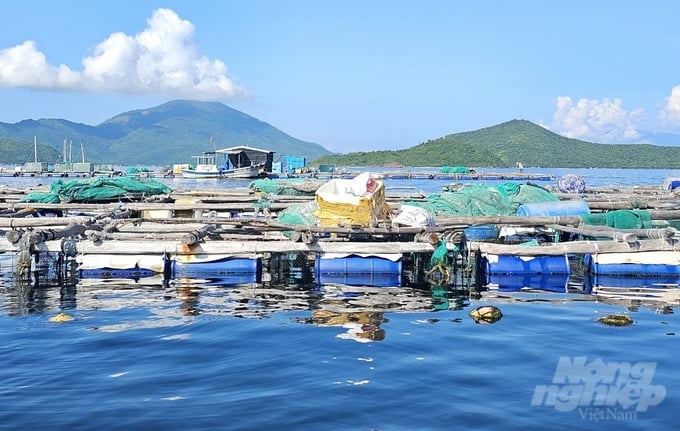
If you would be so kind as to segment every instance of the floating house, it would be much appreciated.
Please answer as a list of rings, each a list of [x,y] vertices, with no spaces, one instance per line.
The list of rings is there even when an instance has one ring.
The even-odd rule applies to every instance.
[[[271,172],[272,168],[274,152],[269,150],[256,148],[247,146],[237,146],[214,151],[219,154],[226,154],[229,168],[238,168],[255,165],[262,165],[266,173],[267,172]]]

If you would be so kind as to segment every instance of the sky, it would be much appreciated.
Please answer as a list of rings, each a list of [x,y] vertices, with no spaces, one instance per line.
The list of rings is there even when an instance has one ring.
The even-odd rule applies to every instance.
[[[218,101],[269,124],[294,137],[340,153],[404,149],[450,134],[475,130],[515,119],[529,120],[562,135],[596,143],[642,143],[646,133],[680,133],[680,1],[578,0],[563,1],[497,0],[277,0],[163,1],[148,0],[84,1],[23,0],[3,3],[0,36],[0,122],[13,123],[27,119],[60,118],[93,126],[126,111],[149,108],[177,99]]]

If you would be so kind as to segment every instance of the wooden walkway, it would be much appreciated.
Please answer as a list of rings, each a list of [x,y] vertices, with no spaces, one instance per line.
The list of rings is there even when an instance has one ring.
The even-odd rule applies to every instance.
[[[674,250],[678,248],[675,230],[668,225],[667,220],[680,220],[680,198],[677,193],[651,186],[642,187],[594,189],[580,195],[557,195],[562,199],[585,199],[593,213],[618,209],[647,209],[657,227],[643,232],[620,231],[608,228],[585,228],[579,216],[539,217],[502,216],[468,217],[437,217],[435,226],[429,228],[393,226],[386,220],[375,227],[286,225],[277,221],[276,214],[291,205],[312,200],[313,196],[263,196],[246,189],[220,190],[177,190],[162,199],[134,200],[127,202],[46,204],[20,202],[27,190],[0,189],[0,228],[4,233],[0,238],[0,252],[18,252],[29,244],[33,251],[62,252],[64,238],[75,239],[76,253],[135,254],[211,255],[298,252],[321,253],[430,253],[434,250],[433,235],[453,242],[462,240],[460,235],[466,227],[484,225],[542,227],[558,231],[610,237],[614,241],[575,241],[530,248],[510,244],[471,242],[470,249],[481,252],[513,254],[547,254],[614,252],[648,250]],[[395,212],[403,202],[423,200],[427,197],[419,193],[388,193],[385,198]]]

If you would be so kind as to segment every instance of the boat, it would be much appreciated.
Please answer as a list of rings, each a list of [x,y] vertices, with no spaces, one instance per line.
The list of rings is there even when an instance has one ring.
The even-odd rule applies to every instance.
[[[267,172],[271,171],[271,167],[273,156],[273,152],[266,150],[262,150],[245,146],[239,146],[222,149],[216,149],[213,151],[207,151],[193,157],[195,160],[195,166],[182,168],[181,173],[184,178],[241,178],[245,179],[265,176]]]
[[[226,155],[222,153],[222,158],[217,152],[204,152],[200,155],[192,157],[196,159],[195,167],[184,167],[181,171],[182,177],[187,178],[256,178],[260,176],[264,167],[262,164],[258,164],[235,168],[229,168],[225,160],[220,163],[220,159],[226,160]]]

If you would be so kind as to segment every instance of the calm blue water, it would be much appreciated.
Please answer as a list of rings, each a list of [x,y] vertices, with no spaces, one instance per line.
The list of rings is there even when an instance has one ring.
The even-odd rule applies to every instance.
[[[365,289],[329,286],[319,290],[255,284],[224,286],[190,282],[165,285],[159,281],[113,283],[88,279],[68,288],[40,280],[28,286],[16,285],[10,276],[11,262],[0,260],[0,425],[0,429],[261,430],[419,430],[634,429],[677,430],[676,407],[680,406],[680,378],[676,370],[679,353],[680,321],[674,311],[679,297],[599,301],[570,284],[569,292],[484,292],[480,299],[439,295],[431,291],[402,288]],[[669,170],[571,170],[550,170],[551,174],[580,173],[590,186],[661,184],[666,177],[679,174]],[[480,305],[497,305],[504,317],[494,324],[477,324],[467,314]],[[627,327],[610,327],[597,322],[598,317],[614,313],[628,313],[636,323]],[[414,183],[399,181],[393,185],[437,193],[445,182],[425,180]],[[171,187],[233,187],[230,183],[212,181],[190,184],[183,180],[168,180]],[[22,187],[39,180],[1,178],[0,184]],[[63,311],[75,320],[59,324],[49,320]],[[556,397],[541,397],[545,390]]]

